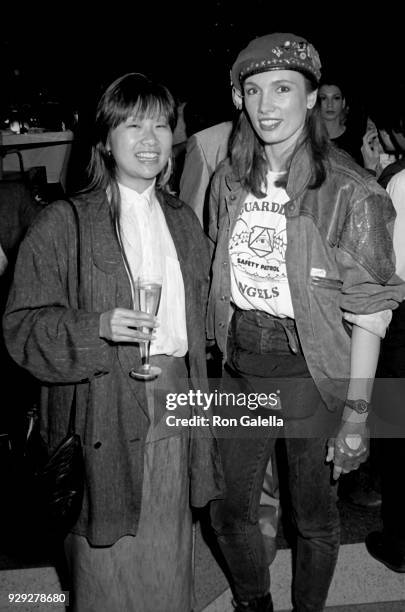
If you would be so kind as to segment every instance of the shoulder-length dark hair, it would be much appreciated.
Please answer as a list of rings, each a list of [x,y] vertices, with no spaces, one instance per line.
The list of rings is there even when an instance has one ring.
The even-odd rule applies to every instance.
[[[115,159],[107,149],[107,143],[110,132],[130,117],[138,115],[155,116],[165,116],[173,133],[177,120],[176,102],[168,89],[161,84],[153,81],[141,73],[129,73],[120,77],[108,86],[98,102],[94,126],[90,161],[88,166],[89,182],[86,190],[101,189],[108,193],[111,219],[127,272],[131,281],[131,288],[133,293],[134,282],[122,242],[120,222],[121,200],[116,173],[117,169]],[[167,164],[157,177],[156,187],[158,191],[170,191],[168,183],[172,169],[172,161],[170,157]]]
[[[251,192],[257,197],[263,197],[267,194],[263,190],[263,185],[266,186],[266,178],[268,167],[264,146],[253,128],[245,111],[242,109],[230,139],[230,153],[232,166],[244,188]],[[330,145],[327,132],[320,114],[319,108],[316,103],[313,108],[308,110],[303,132],[287,164],[287,173],[278,184],[285,187],[288,180],[288,172],[292,159],[299,148],[306,147],[311,157],[312,177],[309,188],[315,189],[321,186],[326,177],[326,164]],[[314,91],[317,87],[316,83],[304,76],[306,87],[308,94]]]
[[[177,117],[176,103],[171,93],[164,85],[157,83],[140,73],[129,73],[120,77],[108,86],[98,102],[93,132],[93,136],[90,162],[88,167],[89,181],[88,189],[99,189],[108,190],[110,194],[110,204],[114,222],[119,219],[120,199],[116,173],[116,164],[114,158],[107,149],[107,142],[110,132],[130,117],[139,114],[144,114],[149,116],[162,115],[166,118],[173,132],[176,125]],[[158,190],[169,191],[168,182],[170,178],[172,167],[172,162],[170,158],[168,163],[158,176],[156,186]]]

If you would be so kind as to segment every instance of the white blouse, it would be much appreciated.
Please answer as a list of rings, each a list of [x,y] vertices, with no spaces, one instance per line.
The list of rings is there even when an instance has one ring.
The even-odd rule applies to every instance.
[[[133,279],[150,274],[162,276],[162,291],[159,309],[157,316],[160,325],[156,330],[156,338],[151,342],[150,355],[164,354],[179,357],[184,356],[188,349],[185,307],[185,295],[183,279],[174,243],[168,228],[163,212],[155,194],[155,182],[140,194],[130,188],[119,184],[121,199],[121,212],[120,225],[123,245]]]

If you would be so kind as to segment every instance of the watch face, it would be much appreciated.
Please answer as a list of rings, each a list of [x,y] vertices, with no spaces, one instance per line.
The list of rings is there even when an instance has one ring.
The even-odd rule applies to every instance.
[[[367,412],[369,407],[369,403],[366,400],[360,399],[356,400],[352,400],[348,402],[347,402],[350,407],[358,413],[362,414]]]
[[[368,403],[364,400],[359,400],[355,409],[359,412],[362,413],[367,412],[368,408]]]

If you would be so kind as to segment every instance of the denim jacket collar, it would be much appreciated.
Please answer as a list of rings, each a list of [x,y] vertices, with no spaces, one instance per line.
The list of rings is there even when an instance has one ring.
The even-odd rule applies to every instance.
[[[303,144],[296,151],[291,162],[286,189],[287,193],[291,201],[297,199],[306,189],[311,179],[311,160],[307,145]],[[225,177],[225,181],[230,192],[236,192],[241,189],[243,189],[240,179],[229,166],[230,170]]]

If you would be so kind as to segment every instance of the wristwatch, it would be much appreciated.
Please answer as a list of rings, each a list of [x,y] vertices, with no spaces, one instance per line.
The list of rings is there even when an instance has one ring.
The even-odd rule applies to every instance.
[[[358,399],[354,400],[346,399],[345,404],[347,406],[355,411],[359,414],[366,414],[369,410],[370,404],[371,403],[363,399]]]

